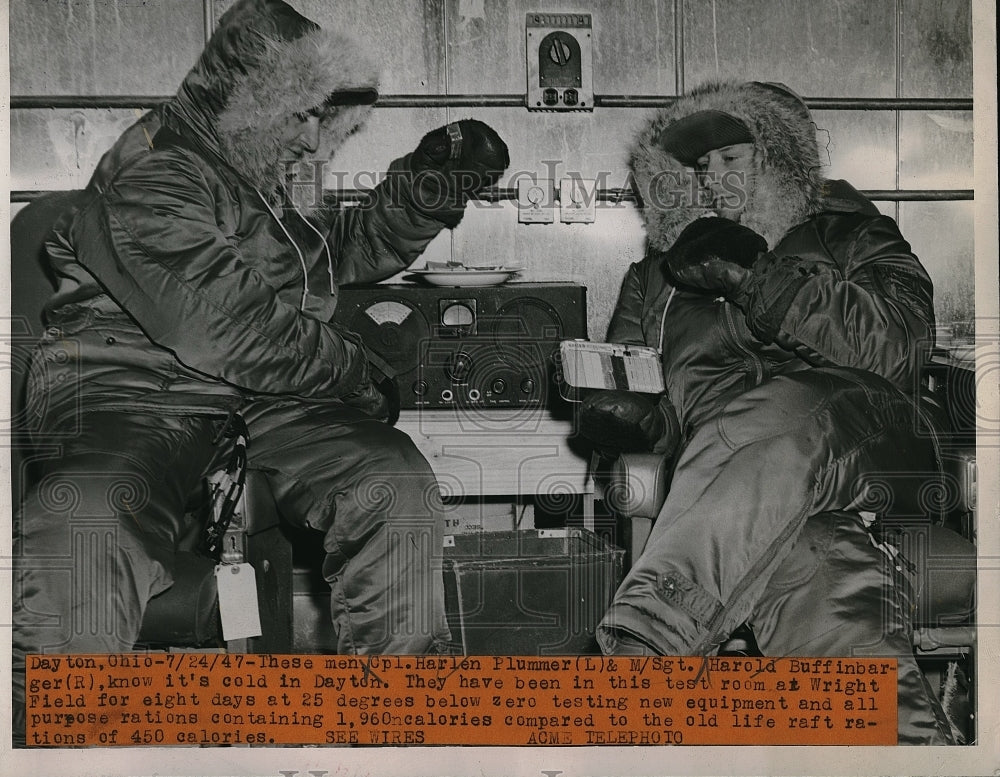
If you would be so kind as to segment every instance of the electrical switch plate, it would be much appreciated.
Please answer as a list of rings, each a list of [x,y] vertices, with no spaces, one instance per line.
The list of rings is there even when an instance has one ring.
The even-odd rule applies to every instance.
[[[592,60],[592,17],[590,13],[532,12],[526,15],[526,59],[527,81],[526,105],[529,110],[548,111],[592,111],[594,103]]]
[[[553,182],[549,179],[536,179],[518,179],[518,215],[520,223],[554,223],[554,199]]]
[[[563,223],[591,223],[595,222],[597,192],[596,187],[596,181],[592,179],[571,178],[560,180],[560,218]]]

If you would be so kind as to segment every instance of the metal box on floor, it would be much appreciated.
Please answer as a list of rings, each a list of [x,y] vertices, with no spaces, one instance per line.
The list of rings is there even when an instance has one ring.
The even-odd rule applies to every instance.
[[[444,552],[444,572],[446,607],[453,641],[462,653],[470,655],[569,655],[596,653],[595,630],[622,578],[624,550],[612,546],[593,533],[582,529],[558,529],[474,533],[452,537]]]

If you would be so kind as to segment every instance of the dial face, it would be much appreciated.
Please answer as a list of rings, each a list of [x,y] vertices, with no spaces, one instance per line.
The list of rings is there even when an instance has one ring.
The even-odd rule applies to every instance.
[[[471,327],[475,321],[475,315],[472,309],[468,305],[458,302],[447,305],[441,312],[441,323],[446,326],[451,327]]]
[[[377,325],[388,323],[399,325],[410,315],[412,311],[410,307],[397,302],[389,301],[381,301],[371,306],[365,310],[365,314]]]
[[[565,41],[558,38],[552,38],[548,51],[549,58],[558,66],[564,66],[568,63],[572,56],[572,51]]]
[[[386,360],[401,374],[417,367],[421,345],[429,337],[429,329],[426,321],[417,308],[400,300],[383,298],[372,302],[355,313],[348,323],[348,328],[360,336],[365,345]]]
[[[560,30],[549,33],[540,43],[538,53],[539,81],[541,86],[562,88],[569,87],[579,88],[581,84],[581,68],[580,45],[576,38],[569,33]]]

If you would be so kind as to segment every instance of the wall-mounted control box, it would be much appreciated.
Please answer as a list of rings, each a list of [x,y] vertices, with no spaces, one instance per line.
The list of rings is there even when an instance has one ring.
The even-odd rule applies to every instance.
[[[597,187],[596,180],[574,177],[569,179],[561,179],[560,184],[560,220],[564,223],[594,223],[596,214]]]
[[[517,180],[518,188],[518,203],[519,223],[554,223],[555,195],[553,181],[549,179],[536,179],[522,178]]]
[[[592,17],[590,13],[535,12],[526,15],[527,106],[529,110],[564,111],[593,111],[592,44]]]

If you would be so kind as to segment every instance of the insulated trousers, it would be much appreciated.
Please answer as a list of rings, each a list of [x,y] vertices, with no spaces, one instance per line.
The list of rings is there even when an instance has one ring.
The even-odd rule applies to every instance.
[[[919,430],[908,398],[867,374],[847,369],[819,369],[776,378],[732,400],[714,419],[696,430],[678,459],[670,489],[644,549],[620,587],[597,632],[603,651],[614,654],[619,639],[636,639],[663,655],[707,655],[739,625],[767,608],[768,585],[788,558],[808,517],[863,503],[866,479],[873,473],[927,468],[932,455]],[[820,655],[870,649],[886,628],[881,607],[857,621],[853,630],[851,620],[813,600],[813,640],[803,646],[801,623],[786,622],[757,638],[769,655],[807,655],[810,648]],[[913,717],[913,738],[903,733],[900,740],[945,742],[925,693],[903,702],[916,707],[912,714],[901,708],[900,721]],[[900,656],[900,676],[915,670],[906,614],[896,605],[888,631],[896,632],[889,653]],[[843,628],[843,632],[827,646],[818,635]],[[845,586],[848,570],[826,572]],[[853,602],[863,612],[872,600],[860,599]],[[876,584],[892,584],[875,570]],[[895,595],[882,588],[882,597]]]
[[[27,495],[19,519],[14,561],[14,710],[24,703],[24,660],[27,653],[125,652],[133,649],[148,600],[172,585],[172,558],[179,539],[192,531],[184,506],[204,476],[226,461],[229,442],[212,443],[222,423],[211,418],[86,410],[69,423],[72,431],[48,429],[46,439],[60,442],[54,458],[40,460],[40,477]],[[450,638],[445,616],[442,571],[443,522],[436,479],[427,462],[404,433],[341,405],[272,400],[251,402],[242,411],[250,432],[249,466],[265,473],[282,517],[294,524],[314,529],[326,552],[323,574],[331,586],[331,612],[340,652],[412,654],[442,651]]]
[[[829,512],[809,518],[795,545],[773,576],[748,620],[763,654],[771,656],[836,657],[887,657],[897,659],[897,729],[899,744],[950,745],[950,724],[913,655],[911,618],[913,589],[906,577],[895,568],[895,562],[875,546],[857,513]]]

